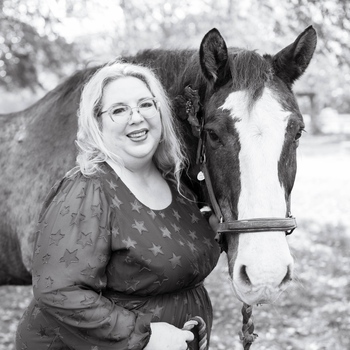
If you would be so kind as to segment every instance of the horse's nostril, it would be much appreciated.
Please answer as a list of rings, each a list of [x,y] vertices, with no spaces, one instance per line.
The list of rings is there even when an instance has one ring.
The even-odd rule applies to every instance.
[[[246,269],[246,265],[242,265],[240,269],[240,278],[245,284],[250,285],[251,285],[251,282],[247,273]]]
[[[280,286],[284,286],[282,285],[289,283],[292,279],[292,269],[291,265],[288,265],[287,270],[287,272],[285,276],[280,284]]]

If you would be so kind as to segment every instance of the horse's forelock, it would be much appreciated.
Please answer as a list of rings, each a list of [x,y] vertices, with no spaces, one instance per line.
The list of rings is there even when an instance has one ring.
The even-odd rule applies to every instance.
[[[261,97],[265,84],[272,79],[273,74],[270,63],[261,56],[256,51],[242,50],[237,49],[232,51],[229,57],[230,68],[232,77],[232,85],[233,91],[245,91],[248,93],[249,103],[249,107],[252,107],[255,102]]]

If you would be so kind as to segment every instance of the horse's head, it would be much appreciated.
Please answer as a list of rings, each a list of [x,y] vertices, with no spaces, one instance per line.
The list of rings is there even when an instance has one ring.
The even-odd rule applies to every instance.
[[[275,55],[260,55],[253,51],[227,49],[225,42],[216,29],[211,30],[203,39],[200,50],[200,66],[207,83],[204,94],[202,89],[200,117],[204,119],[202,136],[203,134],[206,161],[215,196],[222,213],[224,222],[258,218],[285,218],[289,213],[289,200],[296,174],[296,151],[304,126],[303,119],[292,91],[293,82],[302,75],[311,60],[316,44],[316,34],[314,28],[308,27],[294,42]],[[229,269],[234,289],[239,299],[248,304],[265,303],[273,302],[292,280],[293,272],[293,261],[282,224],[282,229],[278,231],[271,229],[260,231],[259,227],[251,229],[249,233],[226,233],[222,236],[229,261]],[[262,225],[270,226],[263,220]]]

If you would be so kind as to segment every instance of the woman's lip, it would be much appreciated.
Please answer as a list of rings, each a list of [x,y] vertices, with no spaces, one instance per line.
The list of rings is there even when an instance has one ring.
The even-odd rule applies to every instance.
[[[145,136],[148,132],[148,130],[146,129],[140,129],[142,130],[138,130],[128,133],[126,136],[130,138],[136,138]]]

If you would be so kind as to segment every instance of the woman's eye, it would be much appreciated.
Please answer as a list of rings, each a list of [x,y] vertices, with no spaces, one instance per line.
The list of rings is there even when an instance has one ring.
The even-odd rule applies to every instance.
[[[116,107],[111,110],[112,115],[118,115],[126,113],[128,108],[124,106],[118,106],[120,107]]]
[[[147,109],[152,107],[153,105],[153,103],[149,101],[144,101],[146,102],[142,102],[139,106],[139,108],[143,109]]]

